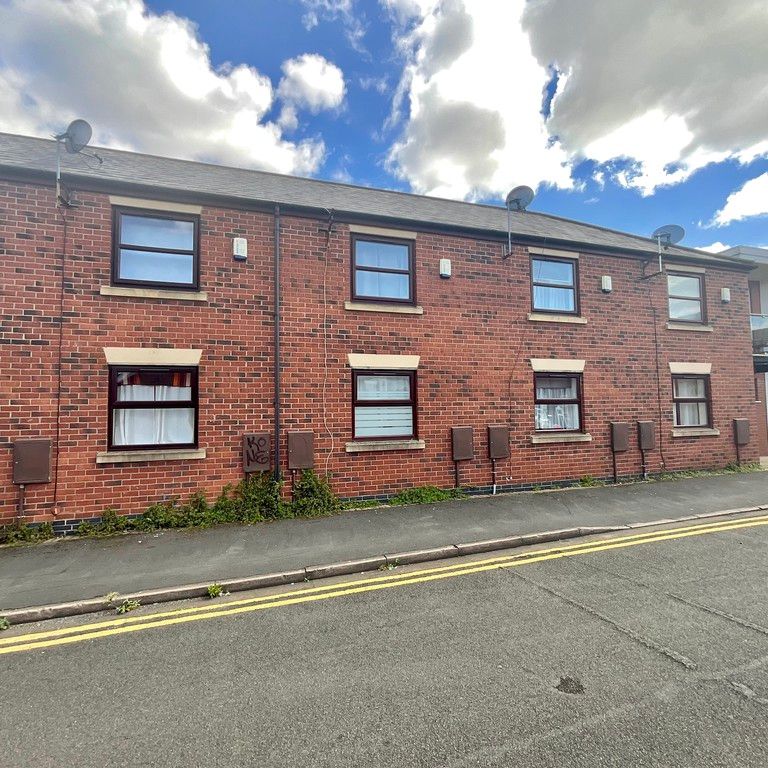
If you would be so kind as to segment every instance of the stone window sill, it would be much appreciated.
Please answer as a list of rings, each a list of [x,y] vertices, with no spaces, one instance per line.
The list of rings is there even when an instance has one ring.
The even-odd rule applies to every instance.
[[[586,318],[578,316],[555,314],[531,312],[527,317],[529,321],[540,322],[562,323],[577,324],[585,324],[588,322]]]
[[[345,446],[345,452],[352,453],[404,450],[420,450],[425,448],[425,440],[403,439],[405,440],[375,440],[353,441],[347,442]]]
[[[194,302],[207,302],[208,298],[207,293],[203,291],[165,290],[146,288],[139,288],[119,286],[100,286],[100,294],[104,296],[116,296],[134,298],[163,299],[169,299]]]
[[[535,434],[530,437],[531,443],[535,445],[542,444],[577,443],[582,442],[591,442],[592,438],[591,434],[587,433],[546,434]]]
[[[710,436],[720,436],[720,430],[712,428],[674,428],[672,431],[672,437],[675,438],[697,437]]]
[[[673,322],[667,322],[667,329],[672,330],[700,332],[713,332],[714,328],[710,325],[693,324]]]
[[[96,464],[107,464],[172,461],[177,460],[205,459],[206,455],[206,448],[173,450],[172,449],[128,451],[113,451],[101,452],[96,455]]]
[[[417,306],[393,304],[369,302],[352,301],[345,301],[344,306],[345,310],[352,311],[360,311],[386,313],[405,314],[423,315],[424,311],[423,307]]]

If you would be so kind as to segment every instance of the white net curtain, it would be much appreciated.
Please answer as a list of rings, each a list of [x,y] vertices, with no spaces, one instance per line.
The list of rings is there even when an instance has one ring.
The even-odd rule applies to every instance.
[[[702,378],[680,378],[674,380],[674,394],[675,398],[699,400],[696,402],[680,402],[676,404],[674,417],[676,426],[705,426],[708,422],[708,411],[706,399],[706,381]]]
[[[580,429],[578,402],[573,403],[553,402],[551,403],[537,403],[535,407],[536,430],[576,430]],[[576,377],[550,377],[538,376],[536,380],[536,399],[540,401],[544,400],[561,401],[578,399],[578,385]]]
[[[117,446],[194,444],[195,422],[195,407],[161,407],[164,402],[192,402],[192,374],[188,372],[145,373],[141,372],[119,372],[117,376],[117,402],[152,403],[158,405],[146,407],[115,408],[113,414],[113,445]]]

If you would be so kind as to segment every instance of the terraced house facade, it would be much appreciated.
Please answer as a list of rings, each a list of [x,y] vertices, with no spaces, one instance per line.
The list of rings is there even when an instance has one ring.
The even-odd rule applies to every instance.
[[[342,497],[383,497],[418,484],[508,490],[613,476],[625,477],[668,470],[722,466],[737,459],[733,419],[755,420],[762,406],[755,402],[749,320],[748,264],[673,245],[664,252],[661,274],[655,241],[528,211],[513,213],[509,252],[506,209],[103,149],[103,166],[94,169],[78,156],[65,156],[63,174],[69,205],[56,204],[54,142],[0,134],[0,522],[14,520],[21,500],[26,521],[52,520],[61,531],[110,507],[136,514],[157,500],[201,490],[212,496],[250,470],[288,473],[311,462]],[[611,422],[625,423],[629,438],[614,453]],[[637,422],[652,422],[645,451],[638,449]],[[738,447],[741,461],[758,457],[755,439]],[[14,462],[25,461],[44,475],[26,479]]]

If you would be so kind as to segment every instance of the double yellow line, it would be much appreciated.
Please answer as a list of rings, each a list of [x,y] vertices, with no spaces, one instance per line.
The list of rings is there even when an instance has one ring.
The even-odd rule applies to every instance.
[[[119,618],[76,626],[30,633],[0,639],[0,655],[47,648],[151,629],[293,605],[462,576],[503,568],[511,568],[550,560],[714,533],[733,531],[768,524],[768,515],[730,521],[709,523],[595,540],[583,543],[484,559],[378,577],[297,590],[271,595],[142,615]]]

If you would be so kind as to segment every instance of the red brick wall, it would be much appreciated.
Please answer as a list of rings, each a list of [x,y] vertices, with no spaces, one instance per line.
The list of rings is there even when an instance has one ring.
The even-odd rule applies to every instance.
[[[747,282],[743,273],[706,269],[707,310],[713,333],[668,330],[666,280],[660,276],[641,282],[642,266],[637,260],[582,254],[579,261],[582,325],[530,321],[529,256],[521,249],[503,261],[501,244],[435,234],[419,234],[416,241],[417,301],[425,309],[422,316],[344,310],[344,301],[350,298],[349,229],[337,224],[326,252],[326,237],[315,223],[290,218],[284,221],[283,269],[285,277],[284,379],[289,428],[314,429],[318,467],[331,469],[337,491],[344,496],[386,494],[419,484],[453,485],[454,465],[451,458],[450,427],[472,425],[475,431],[476,460],[461,463],[461,484],[486,487],[491,481],[491,463],[487,457],[486,427],[492,424],[510,424],[511,458],[497,463],[499,484],[538,484],[586,476],[605,477],[612,475],[609,421],[659,420],[652,306],[656,309],[662,406],[662,449],[648,454],[649,471],[666,470],[722,466],[735,459],[731,422],[734,417],[755,418]],[[352,438],[351,375],[346,356],[348,352],[382,354],[418,354],[419,437],[427,441],[425,450],[346,454],[343,445]],[[533,385],[530,358],[584,358],[584,427],[594,438],[591,443],[533,445]],[[672,438],[672,418],[670,361],[711,362],[714,426],[720,430],[720,437]],[[322,419],[320,383],[323,375],[322,288],[325,253],[328,257],[327,287],[328,371],[326,410],[335,448]],[[618,457],[619,474],[640,474],[640,453],[634,448]],[[443,256],[452,259],[453,277],[440,279],[437,262]],[[602,294],[600,277],[607,274],[613,278],[613,293]],[[731,287],[732,303],[721,304],[720,287]],[[756,456],[754,444],[743,458]],[[657,270],[653,261],[647,273]]]
[[[344,301],[350,298],[349,229],[337,223],[328,242],[317,221],[283,217],[282,248],[284,428],[314,430],[318,469],[330,469],[336,491],[343,496],[380,495],[421,484],[453,485],[450,426],[474,425],[476,460],[461,464],[462,484],[487,487],[492,480],[485,433],[487,424],[510,424],[512,457],[497,466],[500,485],[531,485],[612,473],[608,421],[658,420],[652,305],[656,307],[663,425],[660,431],[666,469],[721,466],[734,459],[731,418],[755,418],[746,276],[707,268],[706,287],[712,334],[666,330],[666,286],[662,277],[640,282],[640,262],[581,253],[579,264],[583,325],[531,322],[528,257],[521,248],[504,262],[501,244],[437,234],[419,234],[416,241],[417,297],[424,315],[399,315],[344,310]],[[208,292],[208,303],[101,296],[98,289],[110,281],[111,213],[107,195],[77,192],[83,206],[69,211],[65,275],[59,469],[57,482],[27,488],[28,519],[94,517],[109,505],[125,513],[142,511],[150,502],[200,489],[212,495],[241,477],[240,440],[243,432],[273,430],[272,291],[273,217],[264,213],[203,208],[201,244],[201,289]],[[53,189],[0,181],[0,521],[14,516],[17,489],[11,483],[11,443],[20,437],[55,437],[63,224],[53,205]],[[201,348],[199,445],[207,450],[206,460],[96,466],[95,455],[107,447],[107,375],[103,346]],[[351,375],[346,356],[350,353],[418,354],[419,437],[427,442],[424,450],[347,455],[343,447],[351,437]],[[593,442],[532,446],[533,421],[531,357],[584,358],[584,425]],[[670,361],[711,362],[714,421],[721,436],[672,440]],[[634,449],[619,457],[620,474],[640,473],[639,452]],[[231,256],[231,237],[248,237],[248,262],[235,262]],[[438,259],[451,258],[454,276],[445,281],[438,277]],[[600,292],[602,274],[613,276],[613,293]],[[658,449],[648,456],[651,472],[662,467]],[[731,287],[732,303],[720,303],[720,286]],[[323,311],[327,342],[327,368],[324,363]],[[742,457],[756,457],[756,443]]]
[[[142,511],[150,503],[175,494],[184,496],[199,488],[213,495],[241,476],[240,441],[243,432],[271,429],[273,392],[272,367],[272,286],[273,218],[264,214],[205,208],[201,228],[201,284],[208,293],[208,303],[101,296],[98,289],[110,283],[111,213],[108,196],[77,192],[81,207],[69,210],[64,307],[59,482],[27,486],[27,513],[38,519],[90,517],[111,505],[126,513]],[[2,297],[0,423],[0,519],[13,516],[17,490],[11,485],[11,451],[5,447],[19,437],[55,437],[58,341],[63,227],[53,206],[52,189],[0,183],[0,290]],[[206,460],[116,465],[95,465],[96,453],[106,450],[108,378],[104,347],[174,347],[203,349],[199,377],[199,444],[207,449]],[[250,254],[247,263],[232,260],[231,237],[248,237]]]

